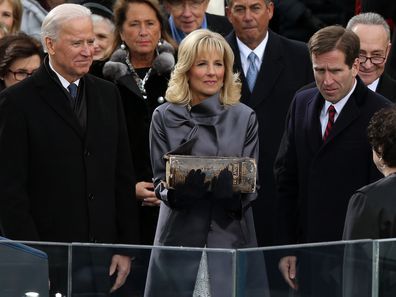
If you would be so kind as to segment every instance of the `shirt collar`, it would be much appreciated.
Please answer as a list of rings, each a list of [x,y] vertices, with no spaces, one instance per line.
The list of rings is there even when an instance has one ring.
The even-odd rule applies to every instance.
[[[265,49],[268,41],[268,31],[265,37],[259,45],[253,50],[251,49],[242,42],[238,37],[236,38],[238,46],[240,53],[241,64],[244,74],[246,75],[249,65],[248,57],[251,52],[253,51],[256,55],[258,58],[258,62],[256,62],[258,69],[260,69],[262,61],[263,61]]]
[[[51,69],[57,76],[63,87],[67,89],[67,88],[71,83],[70,83],[61,75],[55,70],[51,63],[51,59],[49,59],[49,65]],[[77,80],[72,83],[74,83],[78,86],[79,85],[80,79]]]
[[[373,91],[374,91],[375,93],[378,86],[380,77],[379,79],[379,76],[376,80],[371,83],[372,84],[367,85],[368,88]]]
[[[261,63],[263,59],[264,53],[268,40],[268,31],[265,37],[257,47],[253,50],[251,49],[246,45],[237,37],[237,42],[241,55],[246,61],[249,55],[252,51],[256,54],[260,61],[260,63]]]

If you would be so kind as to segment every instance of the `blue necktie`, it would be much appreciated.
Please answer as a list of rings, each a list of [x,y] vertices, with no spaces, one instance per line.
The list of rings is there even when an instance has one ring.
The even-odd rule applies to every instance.
[[[71,96],[72,101],[71,99],[72,108],[74,109],[77,95],[77,88],[78,88],[76,84],[74,83],[72,83],[67,87]]]
[[[251,52],[248,57],[249,65],[249,67],[246,76],[246,80],[247,80],[250,91],[252,92],[255,84],[258,72],[258,69],[256,63],[257,55],[253,52]]]

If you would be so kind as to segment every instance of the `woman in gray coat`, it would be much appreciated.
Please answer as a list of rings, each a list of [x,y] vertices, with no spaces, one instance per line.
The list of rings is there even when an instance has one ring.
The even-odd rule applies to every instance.
[[[153,169],[155,192],[158,198],[162,200],[154,245],[163,246],[204,247],[215,248],[240,248],[257,246],[250,202],[257,198],[255,193],[247,194],[233,193],[232,188],[232,175],[228,170],[223,170],[209,193],[204,173],[199,170],[191,170],[183,184],[178,184],[173,188],[168,188],[165,179],[165,154],[173,154],[200,156],[245,157],[258,158],[258,124],[253,110],[239,102],[241,85],[237,75],[232,72],[234,57],[231,49],[221,35],[201,28],[189,34],[180,44],[177,63],[171,77],[166,94],[167,103],[157,108],[153,114],[150,133],[151,160]],[[171,253],[165,256],[166,251],[154,251],[151,259],[145,296],[192,296],[202,254],[193,254]],[[232,283],[229,277],[232,270],[231,263],[224,255],[208,253],[207,263],[210,281],[206,285],[209,296],[231,296]]]

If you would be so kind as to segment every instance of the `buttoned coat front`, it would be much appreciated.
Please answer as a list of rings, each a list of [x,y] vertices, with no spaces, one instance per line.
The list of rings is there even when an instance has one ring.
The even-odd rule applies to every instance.
[[[31,77],[1,93],[0,100],[0,215],[1,225],[5,235],[12,239],[42,241],[124,243],[137,243],[138,239],[134,200],[134,179],[123,112],[119,93],[113,84],[86,74],[82,79],[84,85],[87,108],[87,119],[85,132],[81,127],[69,104],[65,91],[51,74],[47,62]]]

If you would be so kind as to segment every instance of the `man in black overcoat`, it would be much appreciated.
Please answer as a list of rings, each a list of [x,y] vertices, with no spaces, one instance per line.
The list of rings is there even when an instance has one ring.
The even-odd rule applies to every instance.
[[[316,86],[296,93],[291,106],[283,138],[275,164],[275,173],[279,203],[279,211],[278,234],[280,243],[287,244],[333,241],[341,240],[346,211],[349,199],[355,190],[380,178],[379,173],[372,161],[372,149],[368,142],[366,129],[371,116],[380,109],[391,104],[386,98],[369,90],[357,76],[359,69],[359,57],[360,42],[356,34],[339,26],[329,26],[315,33],[308,44],[312,60]],[[338,253],[328,253],[332,258],[327,258],[325,254],[304,256],[299,256],[299,273],[296,277],[296,256],[286,256],[281,259],[280,270],[291,287],[297,288],[296,280],[299,276],[299,289],[301,296],[341,296],[341,273],[343,252],[341,248]]]
[[[18,240],[68,242],[113,243],[132,244],[138,242],[134,197],[134,181],[124,117],[119,94],[116,87],[110,83],[87,74],[92,61],[94,36],[90,12],[87,8],[74,4],[63,4],[52,10],[45,19],[42,26],[42,41],[48,54],[43,64],[31,77],[1,93],[0,98],[0,217],[2,231],[7,238]],[[108,278],[109,268],[116,279],[112,291],[121,286],[129,272],[131,263],[129,256],[115,254],[108,257],[106,273]]]

